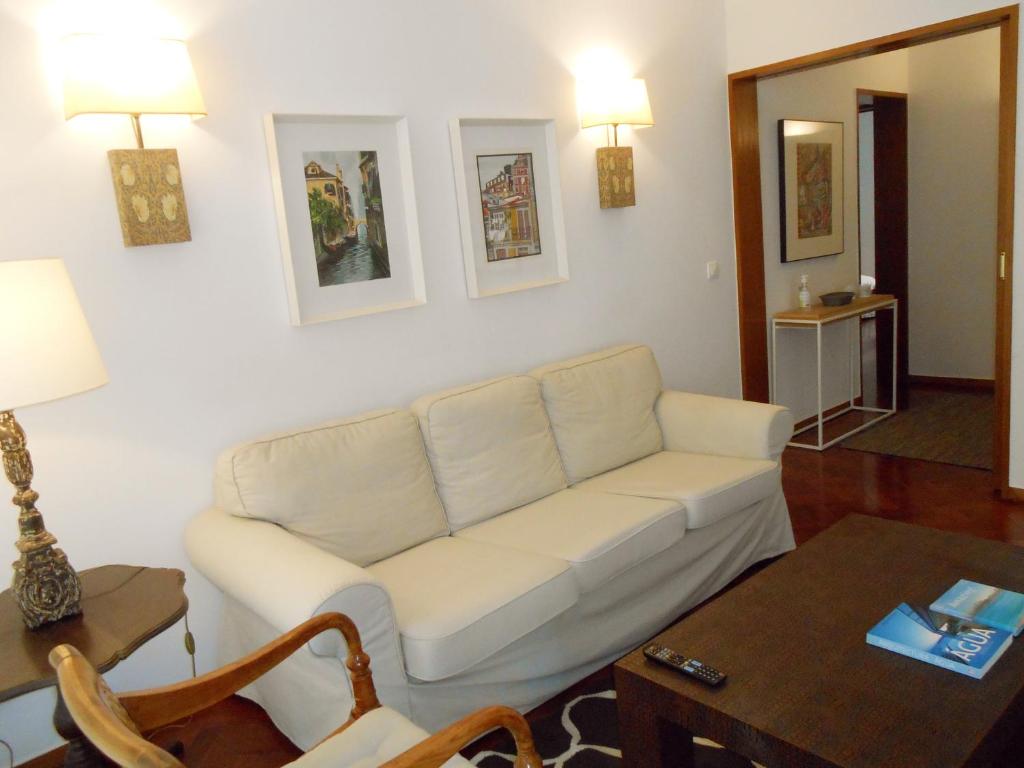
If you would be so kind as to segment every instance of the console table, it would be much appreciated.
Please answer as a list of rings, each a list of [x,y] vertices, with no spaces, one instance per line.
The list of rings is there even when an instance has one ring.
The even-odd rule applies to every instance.
[[[818,304],[807,308],[793,309],[775,313],[772,318],[771,403],[777,403],[777,338],[779,329],[814,330],[816,338],[817,417],[815,422],[796,431],[793,436],[817,428],[817,441],[813,443],[789,442],[789,446],[821,451],[872,425],[896,412],[897,339],[898,311],[898,301],[894,295],[878,294],[865,297],[855,297],[851,303],[841,306],[829,307]],[[892,383],[892,402],[889,408],[868,407],[856,404],[856,390],[854,376],[856,353],[859,349],[859,334],[850,333],[850,397],[846,406],[826,417],[824,413],[822,362],[822,334],[824,326],[841,321],[857,321],[865,314],[889,309],[893,314]],[[851,411],[861,411],[875,414],[875,417],[826,442],[824,436],[824,424]]]
[[[108,565],[79,572],[82,585],[82,613],[32,630],[26,627],[10,590],[0,593],[0,648],[4,657],[0,669],[0,701],[55,684],[56,676],[48,661],[48,654],[54,646],[64,643],[72,644],[101,672],[109,670],[147,641],[177,622],[187,613],[188,601],[183,589],[184,575],[181,570],[121,565]],[[88,742],[84,740],[64,707],[59,693],[54,723],[58,733],[69,741],[65,764],[77,766],[105,764]],[[188,639],[186,648],[192,653],[192,644]]]

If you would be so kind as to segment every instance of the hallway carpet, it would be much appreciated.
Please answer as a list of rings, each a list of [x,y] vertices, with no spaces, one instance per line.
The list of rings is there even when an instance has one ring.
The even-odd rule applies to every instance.
[[[911,391],[910,407],[849,438],[842,443],[842,447],[855,450],[991,470],[993,466],[992,451],[994,420],[994,396],[989,392],[955,391],[924,388],[916,388]]]

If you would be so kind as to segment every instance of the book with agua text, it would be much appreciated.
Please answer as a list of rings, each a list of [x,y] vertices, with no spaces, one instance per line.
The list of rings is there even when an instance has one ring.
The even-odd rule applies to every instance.
[[[902,603],[867,633],[867,643],[976,678],[982,678],[1012,642],[1012,634],[1004,630]]]

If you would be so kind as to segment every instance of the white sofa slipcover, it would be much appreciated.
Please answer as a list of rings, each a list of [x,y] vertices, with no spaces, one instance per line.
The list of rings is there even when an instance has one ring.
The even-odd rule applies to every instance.
[[[412,404],[412,410],[419,418],[430,461],[450,526],[455,530],[564,489],[567,484],[537,381],[529,376],[512,376],[423,396]]]
[[[662,451],[585,481],[575,487],[586,490],[674,500],[685,507],[686,527],[693,529],[713,523],[738,509],[743,509],[770,496],[780,484],[780,468],[777,461],[668,451]]]
[[[553,557],[463,538],[449,537],[431,541],[368,567],[390,593],[398,622],[407,673],[423,681],[446,679],[470,667],[563,612],[577,602],[579,590],[568,563]]]
[[[681,504],[661,499],[618,496],[566,488],[537,501],[457,532],[455,537],[528,552],[538,552],[567,563],[575,574],[580,593],[590,592],[620,573],[678,542],[685,532],[685,514]]]
[[[539,382],[568,477],[574,483],[663,449],[662,433],[654,412],[654,406],[662,390],[661,377],[651,349],[640,345],[627,345],[541,367],[531,373]]]
[[[219,456],[215,487],[215,504],[229,514],[274,522],[301,538],[356,565],[368,565],[437,536],[446,536],[450,530],[435,488],[416,420],[408,411],[387,410],[275,435],[234,447]]]
[[[337,610],[352,616],[363,636],[381,701],[432,731],[483,705],[501,703],[526,710],[644,641],[681,613],[714,594],[754,562],[783,553],[795,545],[780,481],[779,456],[794,426],[789,412],[779,407],[663,390],[651,350],[631,344],[537,369],[529,376],[514,376],[425,396],[412,405],[423,437],[407,428],[413,413],[392,410],[386,419],[362,417],[292,434],[320,434],[318,441],[277,435],[274,452],[241,445],[218,462],[216,506],[191,521],[185,545],[196,567],[225,593],[220,654],[233,659],[320,611]],[[337,642],[325,634],[247,691],[297,745],[307,748],[325,735],[351,702]],[[428,488],[418,473],[392,469],[404,479],[396,483],[364,466],[367,485],[354,485],[373,523],[352,523],[358,511],[339,495],[338,475],[355,482],[361,450],[380,456],[379,447],[360,443],[367,422],[392,454],[416,465],[425,454],[433,480]],[[301,535],[305,506],[329,521],[332,505],[345,526],[322,525],[319,538]],[[264,500],[259,520],[232,506],[234,498]],[[305,470],[299,487],[280,468],[310,467],[328,460],[330,470]],[[439,527],[429,513],[439,495],[444,518]],[[373,500],[372,483],[381,483],[386,510]],[[364,534],[374,545],[368,548],[346,539]],[[349,453],[338,446],[362,446]]]

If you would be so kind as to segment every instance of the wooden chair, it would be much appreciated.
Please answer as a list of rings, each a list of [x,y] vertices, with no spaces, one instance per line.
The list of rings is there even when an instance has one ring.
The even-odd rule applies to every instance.
[[[380,768],[433,768],[456,756],[459,750],[476,737],[497,727],[508,729],[514,737],[517,751],[516,768],[542,768],[528,725],[519,713],[508,707],[494,706],[482,709],[435,734],[426,735],[399,714],[379,704],[371,675],[369,657],[363,652],[358,631],[349,618],[337,612],[317,616],[238,661],[200,677],[173,685],[115,695],[89,662],[71,645],[59,645],[50,652],[49,661],[56,671],[63,705],[86,740],[107,758],[118,765],[133,768],[183,768],[183,763],[142,736],[227,698],[277,665],[318,634],[329,629],[341,631],[349,649],[346,664],[349,670],[355,702],[347,721],[294,763],[302,768],[345,768],[337,762],[337,755],[359,755],[359,766],[373,764],[373,746],[358,742],[360,730],[380,733],[380,723],[393,724],[407,736],[426,737],[390,760],[386,754]],[[373,711],[379,722],[373,729],[354,727],[357,721]]]

